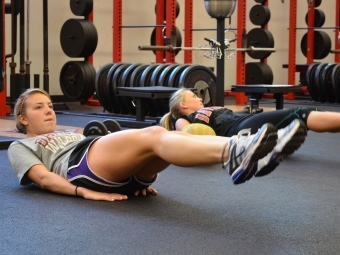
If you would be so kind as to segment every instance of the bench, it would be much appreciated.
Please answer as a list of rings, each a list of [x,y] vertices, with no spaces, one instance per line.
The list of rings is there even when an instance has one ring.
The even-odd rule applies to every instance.
[[[291,92],[298,93],[304,92],[301,85],[232,85],[231,91],[236,92],[245,92],[249,97],[250,105],[244,109],[250,113],[254,113],[264,111],[259,108],[259,101],[262,97],[263,93],[269,93],[273,94],[273,95],[276,100],[276,109],[283,109],[284,96],[282,94]]]
[[[134,121],[133,119],[134,126],[139,125],[139,127],[146,126],[154,125],[159,123],[149,123],[151,122],[145,123],[145,110],[144,105],[142,102],[143,99],[163,99],[170,98],[172,94],[180,88],[175,87],[153,86],[151,87],[116,87],[116,96],[123,96],[132,97],[134,100],[134,105],[136,109],[136,117]],[[192,88],[188,88],[194,91],[197,90]]]

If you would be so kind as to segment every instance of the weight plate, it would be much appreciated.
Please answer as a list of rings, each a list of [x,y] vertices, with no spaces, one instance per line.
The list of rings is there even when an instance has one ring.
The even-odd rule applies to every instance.
[[[317,68],[320,63],[313,63],[312,65],[311,63],[307,69],[306,74],[306,82],[309,93],[312,99],[312,100],[317,101],[319,100],[319,97],[317,89],[315,86],[315,80],[314,76],[316,68]]]
[[[60,42],[63,52],[68,56],[72,58],[81,57],[87,57],[93,54],[97,46],[98,40],[98,36],[97,31],[95,27],[91,21],[82,19],[68,19],[63,25],[61,29],[60,36]]]
[[[90,121],[85,127],[83,131],[83,135],[85,136],[89,136],[93,135],[98,136],[103,136],[109,133],[107,129],[103,123],[99,121],[93,120],[94,121]]]
[[[192,65],[186,68],[181,74],[178,83],[178,87],[195,88],[197,89],[196,93],[198,97],[202,98],[205,106],[211,106],[216,105],[217,97],[217,91],[216,78],[215,74],[211,70],[211,69],[205,66],[197,65]]]
[[[130,82],[129,86],[132,87],[141,87],[141,78],[142,74],[146,68],[150,66],[149,64],[142,64],[136,68],[131,74],[130,78]]]
[[[256,3],[260,3],[263,4],[268,0],[255,0]]]
[[[333,87],[332,82],[332,72],[333,68],[338,64],[332,63],[333,64],[329,63],[324,69],[322,73],[322,80],[321,85],[322,95],[323,93],[325,97],[327,102],[334,103],[336,102],[336,94]]]
[[[254,28],[249,31],[247,35],[247,46],[248,48],[252,46],[256,48],[273,48],[274,46],[274,39],[272,34],[269,30],[260,28]],[[247,52],[247,53],[251,58],[256,59],[262,59],[266,58],[270,56],[271,52],[265,51],[255,51],[251,52]]]
[[[326,102],[326,98],[323,92],[324,91],[322,87],[323,87],[322,73],[324,69],[325,69],[328,64],[329,63],[320,63],[315,70],[314,77],[315,81],[314,83],[316,90],[318,94],[318,101],[322,102]]]
[[[314,59],[322,59],[328,56],[332,46],[332,43],[330,37],[326,32],[320,31],[314,31]],[[305,57],[307,57],[307,34],[306,32],[302,38],[300,46],[302,52]]]
[[[246,85],[255,85],[260,84],[258,85],[265,84],[272,84],[273,82],[273,74],[272,70],[269,65],[263,62],[247,62],[245,66],[245,81]]]
[[[87,93],[86,91],[87,87],[87,75],[84,68],[81,63],[82,62],[76,61],[70,61],[66,63],[65,63],[61,70],[59,78],[59,82],[61,90],[62,90],[63,94],[72,100],[83,100],[86,98],[84,98]]]
[[[176,1],[176,19],[179,15],[180,11],[180,5],[178,1]],[[166,8],[164,8],[164,12],[163,16],[164,14],[163,18],[164,16],[164,22],[166,19]],[[155,9],[155,13],[157,16],[157,10],[156,12],[157,8],[157,0],[156,2]]]
[[[117,114],[121,112],[121,106],[119,102],[120,102],[116,95],[116,93],[112,86],[111,87],[112,81],[112,80],[116,71],[121,65],[126,64],[121,62],[119,63],[115,63],[109,70],[107,74],[106,85],[108,89],[109,93],[109,98],[106,98],[109,100],[112,107],[112,112]]]
[[[80,62],[80,63],[84,68],[84,69],[86,76],[86,89],[84,92],[83,99],[86,100],[92,96],[94,95],[95,89],[95,81],[96,71],[94,67],[91,62],[85,61]]]
[[[112,133],[116,132],[121,131],[121,127],[119,123],[116,120],[112,119],[107,119],[103,121],[103,123],[105,126],[108,132],[108,133]]]
[[[173,46],[175,47],[181,47],[182,43],[182,38],[180,30],[175,26],[175,31],[174,35],[176,36],[176,45]],[[160,28],[154,28],[151,34],[150,43],[150,45],[155,46],[156,46],[156,29],[162,29]],[[165,28],[163,34],[164,32],[163,40],[161,44],[161,45],[165,45],[164,39],[166,34],[166,30]],[[164,53],[164,59],[166,53],[167,52],[163,51]],[[177,55],[179,51],[180,50],[176,51],[176,55]],[[153,51],[154,55],[156,52],[157,51]]]
[[[88,16],[91,12],[93,8],[93,0],[70,0],[70,8],[73,14],[77,16]]]
[[[151,85],[150,82],[150,80],[154,70],[160,65],[157,64],[154,64],[150,65],[145,69],[141,75],[140,82],[140,86],[143,87],[147,87]]]
[[[106,82],[107,76],[107,74],[110,69],[114,64],[112,63],[108,63],[99,68],[99,69],[96,74],[95,81],[95,86],[96,94],[98,98],[99,101],[105,110],[111,113],[113,109],[112,110],[112,106],[110,98],[110,92]]]
[[[325,21],[325,13],[320,9],[314,9],[314,22],[313,26],[316,27],[322,27],[324,25]],[[308,26],[308,12],[307,12],[305,17],[305,21]]]
[[[168,87],[168,80],[172,72],[176,67],[181,66],[178,64],[174,64],[170,65],[164,69],[160,75],[159,79],[158,80],[158,85],[161,86]]]
[[[322,1],[323,0],[315,0],[313,1],[314,3],[314,7],[319,7],[321,5]],[[311,0],[307,0],[308,5],[310,1]]]
[[[121,78],[125,71],[131,64],[121,64],[114,73],[112,79],[112,81],[110,85],[111,89],[115,94],[116,92],[116,88],[120,86],[121,86]],[[124,106],[124,101],[122,97],[120,96],[117,97],[117,102],[119,103],[121,110],[121,114],[129,114],[129,113],[128,109]]]
[[[271,17],[271,13],[269,8],[267,6],[261,5],[254,5],[251,9],[249,13],[249,16],[250,20],[254,25],[263,26],[268,23]]]
[[[159,78],[163,70],[170,65],[172,64],[166,63],[166,64],[162,64],[160,65],[154,70],[150,79],[150,86],[159,86]]]
[[[181,74],[186,68],[190,66],[190,64],[183,64],[178,66],[172,71],[170,76],[168,80],[168,87],[178,87],[178,82]]]
[[[331,77],[332,81],[332,85],[336,95],[337,99],[337,103],[340,103],[340,64],[338,64],[333,68]]]

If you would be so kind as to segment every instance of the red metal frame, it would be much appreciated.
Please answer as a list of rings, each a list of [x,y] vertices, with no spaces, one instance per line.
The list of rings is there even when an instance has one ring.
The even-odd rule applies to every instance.
[[[5,73],[4,78],[4,88],[2,92],[0,92],[0,116],[4,117],[5,116],[11,113],[11,107],[7,105],[6,104],[6,61],[5,57],[1,60],[2,62],[3,60],[3,65]],[[1,1],[2,7],[2,13],[0,14],[1,20],[1,26],[3,26],[3,34],[0,35],[2,37],[3,43],[3,49],[1,49],[4,53],[3,55],[5,56],[5,4],[5,0],[3,0]]]
[[[193,18],[193,0],[185,0],[185,14],[184,21],[185,19],[184,30],[184,47],[192,47],[193,44],[192,41]],[[192,62],[192,51],[184,51],[184,63],[187,64],[191,64]]]
[[[336,0],[336,16],[335,27],[336,25],[335,34],[335,49],[338,50],[340,49],[340,43],[339,39],[340,29],[339,30],[340,22],[340,0]],[[334,54],[335,56],[334,55],[335,62],[339,63],[340,61],[340,54]]]
[[[121,62],[122,60],[122,27],[121,29],[122,23],[122,0],[113,0],[113,26],[113,30],[112,47],[113,45],[112,52],[112,58],[114,63]]]
[[[166,36],[167,38],[171,38],[171,35],[174,30],[175,32],[176,9],[176,0],[166,0]],[[174,52],[166,52],[166,62],[169,63],[175,63],[175,59],[176,53]]]

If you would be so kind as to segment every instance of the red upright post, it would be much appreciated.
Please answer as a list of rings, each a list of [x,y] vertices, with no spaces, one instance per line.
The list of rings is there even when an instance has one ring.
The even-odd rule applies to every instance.
[[[112,49],[113,61],[114,63],[121,62],[122,60],[122,9],[122,0],[113,0],[113,36],[112,43],[113,47]]]
[[[335,33],[335,50],[340,50],[340,28],[339,30],[340,22],[340,0],[336,0],[336,7],[335,26],[336,26]],[[335,62],[338,63],[340,62],[340,54],[334,54]]]
[[[172,38],[172,34],[175,33],[176,33],[175,25],[176,15],[176,0],[166,0],[166,38]],[[169,63],[175,63],[175,52],[166,52],[166,62]],[[176,46],[176,42],[170,42],[174,45],[172,46]]]
[[[192,38],[193,18],[193,0],[185,0],[185,14],[184,21],[185,19],[184,30],[184,37],[185,35],[184,42],[184,47],[192,47],[193,43],[192,42]],[[187,64],[191,64],[192,62],[192,51],[187,50],[185,51],[184,52],[184,63]]]
[[[246,27],[246,0],[239,0],[237,8],[238,12],[237,23],[237,31],[238,29],[237,38],[237,48],[242,48],[243,46],[243,35],[245,31]],[[245,83],[245,53],[243,52],[238,51],[236,54],[237,58],[236,79],[236,84],[239,85],[244,85]],[[245,104],[248,100],[248,99],[243,92],[237,92],[239,93],[235,93],[236,99],[236,103],[237,105],[241,105]]]

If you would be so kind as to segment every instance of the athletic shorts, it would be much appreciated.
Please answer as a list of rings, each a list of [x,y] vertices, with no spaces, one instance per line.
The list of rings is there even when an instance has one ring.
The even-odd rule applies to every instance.
[[[70,182],[75,185],[78,186],[101,192],[112,193],[118,193],[128,195],[132,195],[135,191],[143,189],[149,187],[157,178],[157,174],[151,182],[146,182],[139,180],[134,175],[124,180],[119,182],[115,182],[109,181],[99,176],[92,171],[89,166],[87,160],[88,150],[92,143],[100,137],[96,136],[89,136],[79,143],[75,149],[70,156],[68,172],[67,177]]]

